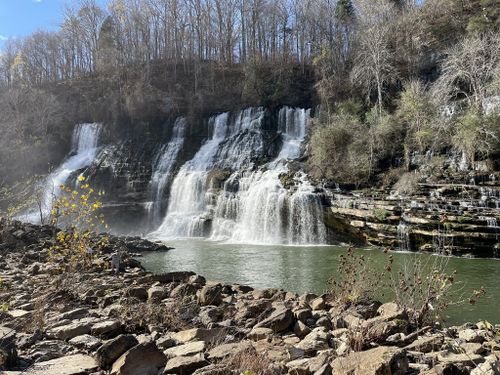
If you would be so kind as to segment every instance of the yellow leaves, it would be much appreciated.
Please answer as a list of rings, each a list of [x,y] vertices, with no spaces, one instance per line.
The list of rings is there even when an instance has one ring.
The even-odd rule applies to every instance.
[[[79,175],[77,179],[80,183],[81,182],[85,181],[85,177],[83,175]]]

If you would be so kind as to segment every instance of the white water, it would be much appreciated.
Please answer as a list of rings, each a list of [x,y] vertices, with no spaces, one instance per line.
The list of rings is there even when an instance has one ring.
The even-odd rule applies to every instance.
[[[411,247],[410,240],[410,229],[408,225],[402,220],[401,220],[397,227],[397,235],[399,242],[399,250],[402,251],[406,251],[404,252],[410,251]]]
[[[310,110],[285,108],[280,111],[278,128],[282,133],[282,147],[277,158],[258,170],[252,170],[252,156],[263,155],[264,141],[262,126],[264,115],[263,109],[247,109],[231,119],[228,114],[222,114],[210,120],[214,130],[212,138],[206,142],[192,160],[186,163],[175,178],[172,184],[167,214],[161,226],[150,237],[161,239],[187,237],[209,237],[214,240],[228,240],[234,242],[269,244],[317,244],[326,243],[326,229],[322,221],[323,213],[320,200],[303,174],[298,174],[289,178],[292,186],[288,189],[281,185],[280,175],[288,172],[287,161],[299,157],[301,144],[305,136],[310,114]],[[230,168],[234,171],[221,187],[217,182],[217,174]]]
[[[240,167],[251,158],[255,149],[263,148],[263,144],[259,130],[265,111],[261,108],[244,110],[233,119],[231,119],[229,113],[224,113],[209,119],[209,126],[213,131],[212,138],[205,143],[191,160],[184,164],[172,183],[167,213],[160,227],[151,236],[161,238],[184,237],[200,237],[207,234],[206,227],[207,220],[215,198],[211,178],[211,170],[223,168],[230,165],[236,168]]]
[[[321,203],[312,186],[302,174],[286,177],[293,185],[290,190],[281,185],[280,176],[288,174],[287,160],[295,159],[300,156],[300,146],[306,134],[306,130],[310,115],[310,110],[286,108],[280,109],[278,129],[282,132],[283,144],[280,153],[276,159],[257,171],[253,172],[248,171],[234,174],[226,183],[223,191],[219,196],[216,207],[212,238],[217,240],[228,239],[232,242],[264,244],[320,244],[326,242],[326,229],[322,221],[322,212]],[[233,189],[238,184],[238,190]]]
[[[40,201],[40,207],[31,209],[28,213],[22,216],[22,220],[38,223],[48,218],[54,201],[60,195],[61,191],[60,186],[65,184],[71,175],[76,172],[91,165],[95,158],[98,150],[98,140],[102,125],[97,123],[87,123],[77,125],[73,131],[72,142],[72,150],[70,155],[57,169],[50,173],[44,183],[44,189]]]
[[[185,139],[185,134],[187,123],[185,117],[180,117],[175,121],[172,133],[171,140],[164,146],[160,150],[154,162],[152,178],[150,184],[150,193],[152,200],[151,205],[147,208],[150,211],[151,219],[154,225],[160,222],[162,213],[165,208],[165,191],[172,179],[172,173],[179,153],[183,146]]]

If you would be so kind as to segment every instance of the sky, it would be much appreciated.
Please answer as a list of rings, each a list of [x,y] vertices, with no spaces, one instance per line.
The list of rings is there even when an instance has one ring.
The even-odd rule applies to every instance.
[[[25,36],[31,34],[39,29],[52,30],[57,30],[58,26],[61,22],[64,5],[69,0],[0,0],[0,49],[7,39]]]

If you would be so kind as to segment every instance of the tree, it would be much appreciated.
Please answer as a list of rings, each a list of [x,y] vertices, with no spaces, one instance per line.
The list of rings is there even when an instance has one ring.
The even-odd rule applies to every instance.
[[[406,170],[410,170],[411,154],[415,149],[422,153],[431,145],[436,136],[432,128],[432,122],[435,116],[435,111],[433,107],[432,102],[425,85],[417,80],[411,80],[406,83],[400,98],[396,112],[396,116],[399,122],[403,125],[404,143],[404,157]]]
[[[394,53],[389,44],[390,28],[390,23],[395,14],[395,8],[393,4],[387,0],[377,0],[373,1],[363,0],[358,3],[360,10],[360,30],[358,40],[357,54],[351,74],[351,79],[354,84],[361,86],[368,98],[372,92],[376,91],[379,116],[382,116],[383,104],[383,95],[385,86],[393,81],[396,77],[396,70],[394,66]]]
[[[495,80],[500,74],[500,32],[496,32],[483,34],[476,34],[466,37],[449,50],[446,57],[442,62],[441,67],[441,76],[434,86],[436,92],[442,99],[444,103],[454,99],[466,98],[470,105],[474,106],[478,112],[482,112],[482,104],[487,96],[492,95],[499,95],[494,84]]]

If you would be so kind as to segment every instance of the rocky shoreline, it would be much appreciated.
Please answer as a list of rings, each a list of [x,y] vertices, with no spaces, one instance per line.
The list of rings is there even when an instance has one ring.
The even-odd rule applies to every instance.
[[[312,294],[299,295],[275,289],[256,290],[248,286],[213,282],[191,272],[178,272],[156,275],[144,271],[139,262],[126,255],[141,251],[163,251],[168,249],[159,244],[135,238],[111,238],[109,248],[103,255],[104,259],[117,249],[124,252],[122,273],[116,275],[110,269],[61,275],[56,265],[47,262],[47,248],[53,240],[53,228],[1,220],[0,225],[0,303],[8,302],[8,309],[0,313],[0,374],[10,375],[22,373],[56,375],[99,374],[131,375],[154,374],[194,374],[201,375],[244,374],[249,375],[272,374],[316,375],[335,374],[500,374],[500,340],[497,328],[486,322],[442,329],[435,327],[413,327],[406,314],[393,303],[361,302],[340,314],[333,308],[327,295],[319,296]]]

